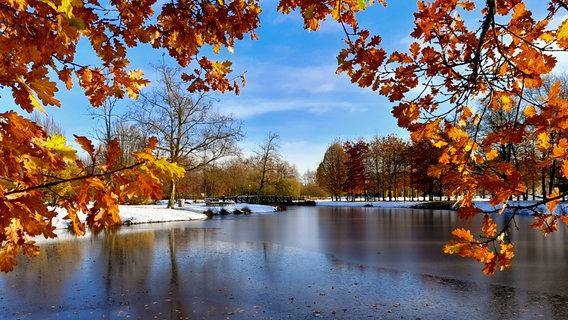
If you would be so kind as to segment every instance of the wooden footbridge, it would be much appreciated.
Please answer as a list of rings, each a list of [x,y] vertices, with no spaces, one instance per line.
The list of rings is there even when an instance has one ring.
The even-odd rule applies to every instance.
[[[266,195],[239,195],[237,196],[227,196],[219,198],[222,201],[231,201],[235,203],[241,203],[262,204],[287,204],[299,200],[295,198],[288,196]]]

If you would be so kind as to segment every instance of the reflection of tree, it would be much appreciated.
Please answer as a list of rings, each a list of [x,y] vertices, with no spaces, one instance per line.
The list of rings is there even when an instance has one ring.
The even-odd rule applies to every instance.
[[[100,263],[105,265],[106,269],[105,289],[108,297],[114,294],[122,294],[130,291],[134,292],[139,291],[147,284],[152,262],[153,252],[154,232],[151,230],[143,232],[129,233],[115,229],[105,230],[103,248],[103,255],[106,254],[106,259],[101,259]]]
[[[22,289],[10,291],[14,295],[21,295],[21,300],[26,301],[40,301],[48,306],[51,301],[60,301],[60,298],[64,293],[66,281],[71,278],[73,274],[79,270],[83,259],[83,251],[80,240],[74,239],[75,240],[51,242],[47,244],[42,244],[39,256],[31,258],[24,256],[20,256],[18,260],[19,265],[14,271],[3,276],[9,287]]]
[[[170,268],[171,272],[170,279],[170,293],[175,297],[179,297],[181,292],[180,291],[179,278],[177,258],[176,241],[176,229],[171,229],[173,230],[169,230],[168,237],[169,248],[170,258]],[[185,303],[182,302],[182,299],[169,299],[170,309],[170,313],[176,313],[180,317],[185,314],[184,307]]]

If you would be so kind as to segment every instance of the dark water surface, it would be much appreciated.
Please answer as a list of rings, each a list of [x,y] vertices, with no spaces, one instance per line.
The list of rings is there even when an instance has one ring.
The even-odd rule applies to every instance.
[[[441,249],[455,227],[477,225],[478,221],[459,221],[453,212],[438,210],[314,207],[301,207],[275,214],[257,214],[194,222],[136,225],[109,231],[98,236],[79,238],[62,236],[60,240],[41,242],[42,254],[34,259],[21,258],[15,272],[0,276],[0,319],[11,319],[314,319],[568,319],[568,263],[567,232],[563,229],[545,238],[537,232],[529,230],[531,217],[518,217],[517,224],[521,230],[511,235],[516,242],[516,255],[512,269],[490,277],[482,275],[482,265],[473,261],[443,254]]]

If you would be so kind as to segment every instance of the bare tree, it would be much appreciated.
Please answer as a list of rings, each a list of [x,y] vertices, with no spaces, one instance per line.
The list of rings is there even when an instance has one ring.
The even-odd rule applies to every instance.
[[[118,121],[118,116],[116,113],[117,103],[118,99],[113,97],[108,97],[104,102],[101,107],[97,108],[89,108],[89,115],[98,122],[102,122],[102,127],[99,126],[94,129],[94,134],[95,138],[107,148],[111,141],[116,138],[116,124]]]
[[[132,155],[132,153],[143,149],[144,148],[149,137],[146,133],[137,126],[124,120],[116,121],[115,128],[115,137],[118,141],[122,154],[121,158],[119,163],[126,164],[131,164],[135,161]]]
[[[190,94],[179,80],[180,69],[160,66],[155,68],[161,75],[159,86],[155,87],[149,92],[142,92],[140,100],[130,112],[130,118],[136,122],[142,130],[149,134],[157,137],[159,141],[158,151],[162,153],[170,162],[176,162],[188,171],[199,169],[227,156],[236,154],[238,149],[235,143],[243,137],[242,124],[231,116],[218,114],[214,110],[212,97],[202,92]],[[173,208],[176,197],[176,185],[173,179],[170,183],[168,207]]]
[[[260,171],[258,194],[261,194],[267,182],[270,171],[274,170],[276,165],[280,158],[279,149],[279,141],[280,137],[278,133],[269,132],[268,136],[263,144],[259,146],[259,149],[255,151]]]
[[[48,136],[51,136],[55,134],[62,136],[65,135],[64,131],[60,124],[56,122],[53,118],[46,115],[41,114],[37,112],[33,112],[31,116],[30,120],[36,123],[41,126]]]
[[[122,155],[119,159],[118,165],[132,163],[133,159],[131,153],[143,148],[148,137],[141,129],[127,121],[124,114],[117,113],[119,99],[113,97],[109,97],[104,102],[100,108],[89,108],[89,116],[97,121],[98,126],[94,128],[94,137],[107,149],[112,140],[117,140],[122,151]]]

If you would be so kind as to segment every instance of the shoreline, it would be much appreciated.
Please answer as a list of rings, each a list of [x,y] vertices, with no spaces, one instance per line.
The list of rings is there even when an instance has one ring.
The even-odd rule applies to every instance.
[[[226,210],[228,214],[232,214],[238,211],[250,210],[250,214],[256,214],[273,213],[281,210],[277,206],[243,203],[238,203],[220,207],[218,206],[208,206],[204,203],[186,202],[182,207],[166,208],[166,204],[146,205],[119,205],[120,210],[119,214],[124,225],[186,221],[204,220],[209,218],[206,212],[213,212],[216,216],[222,209]],[[315,206],[326,207],[357,207],[380,208],[398,208],[421,209],[444,210],[456,211],[455,201],[342,201],[319,200],[315,202]],[[58,214],[53,220],[53,225],[57,229],[68,229],[71,221],[63,219],[67,215],[66,211],[60,208],[55,208]],[[474,205],[486,212],[493,212],[498,210],[499,206],[491,206],[488,200],[475,200]],[[534,204],[534,201],[511,201],[509,204],[517,206]],[[534,213],[527,210],[522,210],[517,213],[523,215],[534,215]],[[543,212],[547,213],[548,209],[544,205],[538,208]],[[80,214],[81,221],[85,221],[86,215]],[[563,206],[558,208],[559,214],[566,208]]]

